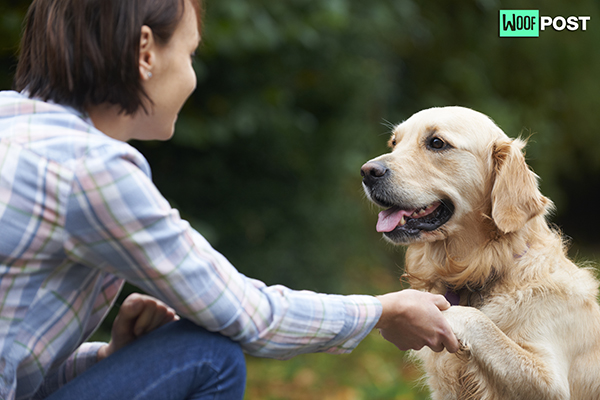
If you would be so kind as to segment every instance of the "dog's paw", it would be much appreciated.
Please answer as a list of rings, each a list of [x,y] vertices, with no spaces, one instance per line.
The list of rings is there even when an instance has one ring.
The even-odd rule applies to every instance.
[[[483,313],[477,309],[472,307],[457,306],[453,306],[448,309],[443,311],[444,316],[450,325],[454,333],[462,346],[461,349],[467,351],[470,349],[473,336],[477,331],[476,327],[485,319],[487,319]]]

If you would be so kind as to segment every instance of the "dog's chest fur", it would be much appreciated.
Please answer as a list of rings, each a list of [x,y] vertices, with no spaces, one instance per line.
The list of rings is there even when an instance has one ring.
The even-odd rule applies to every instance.
[[[432,391],[432,398],[436,400],[485,400],[495,398],[490,396],[495,390],[488,384],[491,380],[486,377],[470,356],[469,350],[462,350],[456,354],[445,352],[436,353],[427,348],[413,353],[422,363],[423,367],[427,374],[427,383]],[[491,318],[498,326],[507,325],[508,321],[504,321],[503,314],[500,307],[496,304],[491,304],[492,298],[484,299],[483,295],[477,292],[469,293],[463,291],[460,295],[460,306],[474,306],[485,312],[486,307],[496,318]],[[487,308],[484,303],[487,299]]]
[[[547,326],[543,321],[556,318],[553,310],[566,311],[563,304],[568,301],[573,310],[592,304],[597,307],[595,300],[597,292],[597,282],[587,270],[578,268],[568,261],[562,268],[555,270],[549,274],[549,279],[544,279],[544,284],[536,284],[532,279],[528,279],[528,284],[516,289],[513,284],[505,285],[500,282],[487,293],[470,292],[460,291],[460,306],[475,306],[482,312],[507,336],[518,345],[525,348],[537,337],[547,337],[555,333],[540,327]],[[480,366],[468,350],[453,354],[446,352],[435,353],[428,348],[413,353],[421,362],[427,376],[427,383],[431,389],[433,400],[480,400],[505,399],[503,388],[494,386],[498,380],[491,376],[485,376],[491,370]],[[509,285],[514,290],[506,290]],[[479,342],[486,339],[479,337]]]
[[[436,353],[427,348],[413,353],[421,361],[423,367],[427,374],[427,383],[432,391],[432,398],[436,400],[483,400],[502,399],[502,396],[495,396],[499,389],[492,387],[494,380],[484,375],[484,369],[480,368],[470,355],[470,350],[462,350],[455,354],[444,352]],[[519,300],[519,294],[514,294],[511,301],[506,301],[509,296],[503,295],[485,295],[476,292],[469,294],[463,292],[461,296],[460,305],[476,307],[486,314],[504,333],[516,342],[520,342],[519,333],[524,327],[523,323],[530,324],[535,322],[519,321],[514,321],[514,315],[520,315],[519,308],[529,306]],[[515,329],[518,325],[519,329]]]

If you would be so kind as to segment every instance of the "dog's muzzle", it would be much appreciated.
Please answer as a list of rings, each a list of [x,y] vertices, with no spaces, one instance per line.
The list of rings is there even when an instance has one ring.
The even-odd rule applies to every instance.
[[[384,165],[380,162],[376,161],[370,161],[362,166],[361,171],[361,175],[363,178],[363,182],[366,187],[370,189],[377,183],[389,176],[389,169]]]
[[[364,189],[371,201],[383,208],[388,209],[379,213],[377,231],[383,233],[387,238],[396,243],[406,243],[419,237],[424,232],[430,232],[436,230],[446,223],[453,216],[454,208],[452,202],[446,199],[435,199],[427,204],[415,204],[407,200],[398,189],[394,190],[391,184],[392,171],[383,163],[379,161],[370,161],[362,166],[361,171]]]

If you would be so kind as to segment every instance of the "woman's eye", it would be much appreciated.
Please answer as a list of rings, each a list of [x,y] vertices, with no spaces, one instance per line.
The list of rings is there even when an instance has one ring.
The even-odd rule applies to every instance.
[[[437,137],[434,137],[430,139],[428,143],[428,147],[435,150],[441,150],[447,147],[447,144],[441,139]]]

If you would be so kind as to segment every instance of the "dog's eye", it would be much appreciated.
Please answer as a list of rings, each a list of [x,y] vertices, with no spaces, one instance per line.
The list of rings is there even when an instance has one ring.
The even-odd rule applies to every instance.
[[[444,141],[438,138],[433,138],[430,143],[430,146],[435,149],[440,149],[444,147],[445,145]]]
[[[395,136],[393,137],[388,141],[387,145],[392,149],[396,146],[397,142]]]
[[[434,150],[441,150],[447,148],[448,146],[443,140],[437,137],[432,137],[428,142],[428,147]]]

